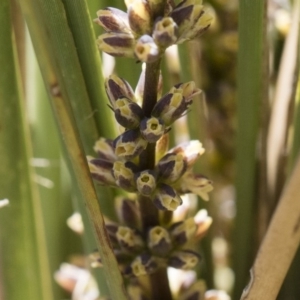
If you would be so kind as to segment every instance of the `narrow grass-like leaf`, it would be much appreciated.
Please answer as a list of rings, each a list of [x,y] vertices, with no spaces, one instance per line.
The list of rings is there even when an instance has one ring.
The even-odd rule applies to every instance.
[[[91,179],[89,170],[79,137],[75,123],[68,109],[68,107],[62,99],[60,94],[56,94],[52,99],[52,106],[54,110],[60,129],[66,147],[67,157],[72,173],[87,208],[94,231],[97,237],[97,244],[103,263],[107,278],[107,282],[113,299],[126,299],[123,282],[116,259],[112,250],[107,233],[105,229],[104,221],[93,184]]]
[[[96,38],[93,29],[86,1],[77,0],[73,1],[69,0],[63,0],[65,7],[67,16],[74,39],[78,55],[89,97],[90,98],[94,114],[94,118],[98,126],[98,129],[101,134],[108,138],[115,138],[116,133],[115,133],[111,110],[107,106],[108,101],[104,87],[104,83],[101,66],[100,55],[96,45]],[[94,12],[94,13],[96,17],[96,12]]]
[[[3,281],[4,297],[11,300],[24,299],[38,300],[42,299],[49,300],[54,299],[52,294],[50,273],[46,248],[44,230],[40,200],[35,186],[33,182],[33,172],[30,166],[31,152],[28,130],[26,122],[23,100],[19,88],[17,68],[14,57],[16,56],[10,17],[10,4],[8,0],[3,0],[0,4],[0,42],[1,46],[0,57],[0,64],[2,69],[0,73],[0,109],[1,113],[0,130],[0,199],[7,198],[11,203],[7,206],[0,209],[1,256],[1,271],[3,275]]]
[[[290,265],[299,245],[300,239],[299,214],[300,208],[300,203],[298,200],[300,197],[299,183],[300,177],[300,156],[290,178],[286,185],[282,196],[279,202],[269,227],[265,238],[261,246],[257,257],[251,271],[251,279],[242,296],[241,300],[259,300],[257,299],[271,300],[276,299],[277,295]]]
[[[92,147],[98,136],[97,128],[92,117],[92,112],[76,51],[72,37],[68,27],[63,5],[61,1],[51,1],[27,0],[19,2],[26,19],[47,89],[51,97],[57,120],[59,121],[61,133],[66,146],[66,152],[72,176],[76,181],[76,188],[78,187],[80,191],[80,198],[81,212],[84,218],[83,206],[85,202],[90,214],[93,226],[97,234],[97,244],[103,260],[104,268],[106,274],[112,297],[118,299],[124,299],[124,295],[122,287],[122,279],[114,256],[110,248],[104,227],[104,223],[86,163],[85,155],[82,151],[81,146],[75,127],[78,126],[80,137],[83,143],[86,153],[92,153]],[[73,121],[71,110],[71,103],[73,108],[77,126]],[[83,217],[86,231],[88,233],[90,227]],[[92,242],[90,242],[90,247],[93,247]]]
[[[236,174],[236,205],[237,209],[235,227],[234,242],[234,266],[236,282],[234,295],[234,299],[238,299],[247,281],[248,273],[252,261],[250,250],[253,243],[252,239],[253,221],[253,206],[256,196],[255,192],[256,174],[256,155],[260,115],[260,108],[265,98],[265,88],[264,84],[267,77],[266,66],[268,59],[265,58],[265,45],[266,1],[256,0],[250,2],[246,0],[240,0],[239,15],[239,45],[237,82],[238,80],[237,104],[238,124],[236,158],[237,165]]]
[[[61,147],[57,127],[55,123],[42,78],[38,68],[32,46],[29,42],[26,49],[27,58],[26,95],[26,101],[28,109],[29,121],[31,126],[33,150],[34,158],[33,163],[35,167],[35,180],[38,184],[39,192],[42,202],[43,219],[45,224],[45,234],[49,256],[50,270],[56,300],[64,297],[62,290],[54,280],[53,274],[59,269],[61,263],[65,262],[67,258],[76,253],[82,253],[82,239],[70,230],[67,225],[67,218],[74,213],[71,195],[71,184],[66,184],[70,179],[70,175],[63,171]],[[68,241],[66,244],[62,241]],[[62,176],[64,181],[62,183]]]
[[[295,82],[295,78],[297,78],[298,70],[297,65],[299,48],[298,50],[299,23],[299,4],[294,8],[290,30],[286,40],[281,60],[274,98],[269,130],[268,137],[268,149],[267,153],[268,175],[269,194],[270,192],[272,199],[275,203],[278,198],[284,183],[286,175],[286,154],[285,156],[286,148],[287,136],[289,125],[289,114],[290,106],[295,96],[296,85]]]

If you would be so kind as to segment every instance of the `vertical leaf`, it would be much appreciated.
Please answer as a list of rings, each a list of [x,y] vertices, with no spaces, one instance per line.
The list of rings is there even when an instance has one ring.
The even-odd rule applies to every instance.
[[[119,299],[125,299],[123,281],[114,255],[111,248],[104,225],[103,218],[92,182],[83,149],[88,153],[92,153],[93,144],[98,137],[98,133],[93,116],[91,107],[73,39],[69,29],[63,5],[60,0],[41,1],[37,0],[27,0],[19,2],[27,21],[46,87],[51,98],[51,102],[65,147],[65,153],[74,184],[74,189],[78,191],[80,210],[83,217],[86,233],[91,235],[91,226],[94,230],[97,245],[103,261],[104,269],[112,298]],[[94,241],[91,236],[88,241],[89,251],[94,249]],[[85,205],[89,214],[91,224],[87,220],[84,209]]]
[[[77,51],[79,60],[82,70],[87,90],[91,103],[93,109],[94,117],[100,133],[108,138],[115,138],[114,126],[112,116],[113,115],[107,105],[107,97],[105,92],[101,66],[100,55],[96,45],[96,38],[93,29],[86,1],[77,0],[73,1],[67,0],[63,0],[65,7],[68,20],[73,36]]]
[[[236,203],[237,209],[235,225],[234,264],[236,282],[234,298],[238,299],[246,283],[250,266],[252,262],[250,250],[253,243],[252,237],[253,231],[253,206],[256,196],[256,154],[260,115],[260,108],[265,98],[265,78],[267,78],[265,69],[267,60],[264,53],[266,44],[265,39],[266,1],[256,0],[250,1],[244,0],[240,0],[239,15],[239,37],[238,70],[237,113],[238,125],[237,129],[236,154],[237,167],[236,174]]]
[[[33,174],[29,163],[32,156],[29,140],[28,130],[24,113],[24,104],[20,95],[17,68],[14,58],[15,50],[11,25],[9,1],[3,0],[0,4],[0,42],[1,46],[0,57],[0,64],[2,68],[0,75],[0,109],[1,113],[0,130],[0,184],[0,199],[8,198],[10,202],[8,206],[1,209],[0,214],[1,244],[2,264],[1,268],[3,273],[4,285],[4,292],[6,299],[25,299],[38,300],[42,299],[49,300],[53,299],[52,295],[50,274],[44,236],[44,229],[42,217],[40,200],[33,182]]]

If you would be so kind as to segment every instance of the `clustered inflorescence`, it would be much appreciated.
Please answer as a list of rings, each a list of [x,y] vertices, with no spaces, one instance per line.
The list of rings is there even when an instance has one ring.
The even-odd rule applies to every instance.
[[[189,193],[198,194],[203,200],[208,200],[208,194],[212,189],[212,183],[207,178],[192,171],[193,166],[204,150],[200,141],[192,141],[181,144],[168,151],[168,133],[173,122],[187,113],[193,98],[201,92],[195,86],[194,82],[180,83],[172,87],[165,95],[161,96],[161,76],[157,88],[158,101],[153,107],[150,115],[143,112],[141,100],[146,99],[143,87],[145,83],[145,71],[142,71],[138,85],[134,91],[126,80],[113,74],[104,82],[109,101],[116,120],[125,130],[114,140],[100,138],[96,143],[94,149],[97,154],[96,158],[88,156],[88,162],[92,176],[99,184],[120,188],[127,192],[136,194],[136,199],[150,199],[155,207],[161,212],[160,223],[145,230],[142,226],[141,215],[138,201],[132,200],[132,194],[128,197],[116,198],[117,211],[119,216],[119,223],[107,221],[106,226],[122,273],[132,279],[144,275],[153,273],[160,268],[169,266],[180,269],[189,270],[197,264],[200,258],[191,245],[202,237],[212,221],[202,210],[194,217],[173,221],[170,213],[163,216],[163,212],[174,212],[182,203],[182,195]],[[178,44],[197,37],[211,25],[212,17],[198,1],[185,0],[176,5],[173,1],[153,0],[125,0],[128,9],[126,13],[115,8],[108,7],[97,12],[98,17],[95,21],[107,31],[98,38],[98,44],[100,49],[114,56],[133,57],[148,64],[160,59],[166,48],[173,44]],[[154,169],[141,169],[140,156],[150,144],[156,145]],[[182,299],[198,299],[203,293],[203,287],[193,294],[185,290]],[[94,254],[94,265],[101,264],[101,258]],[[136,293],[136,286],[131,284],[130,289]],[[143,294],[142,290],[138,287],[139,293]]]
[[[156,60],[164,53],[165,49],[173,44],[179,44],[185,41],[199,37],[204,31],[208,29],[212,21],[212,15],[203,8],[202,1],[190,0],[183,0],[176,7],[173,0],[164,1],[160,0],[124,0],[127,7],[127,13],[115,8],[109,7],[103,10],[97,12],[98,17],[95,21],[105,29],[106,33],[99,36],[98,41],[99,48],[103,51],[114,56],[134,57],[143,62],[151,63]]]

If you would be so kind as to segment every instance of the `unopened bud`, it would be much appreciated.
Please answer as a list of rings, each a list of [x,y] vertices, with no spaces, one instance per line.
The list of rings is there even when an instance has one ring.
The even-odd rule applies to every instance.
[[[135,173],[136,187],[140,194],[148,196],[152,194],[156,187],[156,176],[154,172],[150,170],[145,170],[136,174]]]
[[[142,138],[139,131],[135,130],[128,130],[114,140],[114,144],[115,152],[116,156],[120,158],[129,160],[139,155],[146,147],[148,143],[145,139]]]
[[[172,255],[169,259],[168,265],[175,268],[179,269],[188,270],[194,268],[199,261],[200,259],[200,255],[195,252],[191,250],[182,250],[174,253]]]
[[[151,34],[152,20],[150,8],[148,1],[144,0],[135,0],[129,5],[128,9],[128,13],[129,23],[132,30],[136,33],[140,35],[145,34]]]
[[[116,8],[110,7],[105,8],[105,9],[97,11],[97,14],[98,18],[94,20],[96,23],[103,27],[106,31],[110,32],[114,32],[129,33],[131,32],[129,25],[127,13],[124,12]]]
[[[131,275],[136,276],[136,277],[153,273],[158,267],[158,265],[154,258],[150,255],[145,253],[135,258],[133,262],[130,265],[125,272],[125,275]]]
[[[186,173],[180,180],[180,192],[185,193],[193,193],[201,197],[203,200],[208,201],[209,199],[208,193],[212,191],[213,190],[212,181],[211,181],[202,175],[198,174]]]
[[[173,224],[171,228],[170,227],[171,234],[174,240],[177,244],[182,245],[189,241],[195,234],[196,232],[197,226],[193,218],[191,217],[184,221],[183,221]]]
[[[156,226],[156,227],[151,228],[148,234],[148,246],[154,255],[161,256],[166,256],[172,248],[172,244],[169,232],[164,228],[160,226]]]
[[[174,20],[177,25],[179,30],[179,34],[188,26],[190,25],[191,19],[193,14],[193,10],[195,6],[195,5],[190,3],[190,1],[182,1],[177,5],[170,15],[170,17]]]
[[[176,93],[169,93],[164,96],[157,102],[152,111],[152,116],[154,116],[162,119],[166,126],[168,126],[172,124],[172,123],[183,115],[187,108],[187,106],[184,100],[182,93],[178,92],[174,92]]]
[[[116,119],[119,124],[126,128],[133,129],[138,127],[140,122],[143,117],[143,112],[141,107],[137,104],[126,98],[120,98],[115,101],[115,111],[114,109]]]
[[[177,25],[173,20],[171,17],[165,17],[156,23],[155,26],[154,30],[152,36],[153,34],[154,41],[159,45],[165,48],[175,43],[177,39]]]
[[[144,35],[140,37],[135,46],[134,52],[136,56],[140,61],[148,63],[151,63],[157,60],[160,56],[160,51],[158,47],[151,36],[147,35]]]
[[[99,138],[101,139],[97,140],[94,146],[94,151],[98,154],[98,158],[100,158],[109,161],[114,162],[117,158],[114,152],[113,144],[113,140],[106,139],[104,138]]]
[[[170,91],[171,92],[173,92],[177,90],[180,90],[185,99],[185,101],[189,106],[192,102],[192,98],[202,92],[200,89],[196,88],[195,83],[192,81],[189,82],[176,84]]]
[[[202,155],[205,151],[200,141],[196,140],[191,140],[193,141],[184,142],[173,148],[169,151],[169,153],[178,154],[182,155],[187,164],[187,168],[189,168],[194,165],[194,164],[200,155]]]
[[[152,118],[145,118],[141,121],[140,125],[140,129],[141,133],[145,139],[146,140],[150,143],[154,143],[158,141],[161,136],[165,133],[165,126],[162,120],[158,118],[154,117],[150,117]]]
[[[116,184],[120,187],[127,191],[131,192],[136,190],[134,178],[134,174],[137,170],[137,166],[133,163],[129,161],[116,161],[113,166],[112,171]]]
[[[128,227],[123,226],[119,226],[117,231],[116,233],[116,237],[121,247],[127,250],[136,250],[141,249],[144,247],[144,243],[140,234],[136,231]]]
[[[157,189],[154,196],[153,201],[157,208],[161,210],[165,210],[174,211],[178,206],[182,204],[182,200],[175,190],[170,186],[165,184],[161,184]]]
[[[120,98],[126,98],[132,100],[133,102],[135,98],[134,93],[129,83],[125,80],[113,74],[114,75],[108,76],[110,77],[105,80],[105,87],[111,106],[113,110],[116,108],[115,105],[116,100]]]
[[[171,182],[171,183],[176,181],[183,175],[187,168],[187,164],[182,154],[168,153],[159,161],[157,166],[159,171],[159,176],[163,178],[165,182]]]
[[[194,24],[182,37],[183,38],[186,40],[190,40],[195,38],[198,37],[209,28],[213,20],[213,15],[208,11],[206,11],[202,10],[200,15],[196,20]]]
[[[134,38],[131,34],[123,33],[116,33],[110,32],[112,33],[107,33],[103,34],[98,37],[97,42],[99,49],[113,56],[120,57],[134,57],[134,50],[135,42]]]
[[[111,173],[111,169],[113,165],[113,163],[109,161],[102,159],[94,158],[90,156],[87,157],[89,167],[91,174],[91,175],[99,184],[104,185],[108,185],[115,186],[115,182],[114,178]]]
[[[119,221],[124,224],[125,224],[130,227],[134,228],[138,228],[141,222],[140,217],[140,212],[136,201],[122,197],[117,197],[115,200],[115,206]]]

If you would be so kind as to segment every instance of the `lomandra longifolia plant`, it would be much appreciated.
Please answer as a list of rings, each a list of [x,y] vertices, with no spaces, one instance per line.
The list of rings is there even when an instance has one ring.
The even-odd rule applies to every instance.
[[[166,48],[175,44],[180,44],[198,37],[210,27],[213,18],[200,1],[185,0],[176,5],[173,1],[153,0],[126,0],[127,13],[110,6],[97,12],[98,17],[95,21],[106,31],[97,40],[99,49],[113,56],[132,58],[132,63],[140,62],[146,64],[134,91],[126,80],[113,74],[106,79],[105,85],[110,107],[117,123],[123,127],[122,133],[112,141],[101,137],[95,144],[96,157],[88,157],[91,174],[98,184],[120,188],[124,195],[116,199],[117,214],[119,218],[119,224],[106,219],[106,227],[121,271],[126,279],[127,291],[130,299],[179,299],[183,300],[202,299],[229,299],[224,293],[215,291],[206,291],[204,282],[195,278],[181,288],[178,294],[172,296],[167,275],[167,267],[185,270],[190,270],[196,267],[202,257],[195,251],[195,245],[203,236],[209,227],[211,220],[203,209],[194,216],[187,218],[188,209],[184,209],[177,213],[183,202],[183,196],[188,193],[194,193],[204,200],[208,200],[208,194],[212,189],[212,182],[204,176],[193,172],[193,166],[198,158],[205,152],[200,141],[192,140],[168,149],[168,134],[173,123],[188,112],[195,96],[202,92],[192,82],[178,83],[170,88],[168,92],[162,95],[162,78],[160,70],[161,61]],[[101,266],[101,257],[95,252],[92,256],[94,266]]]

